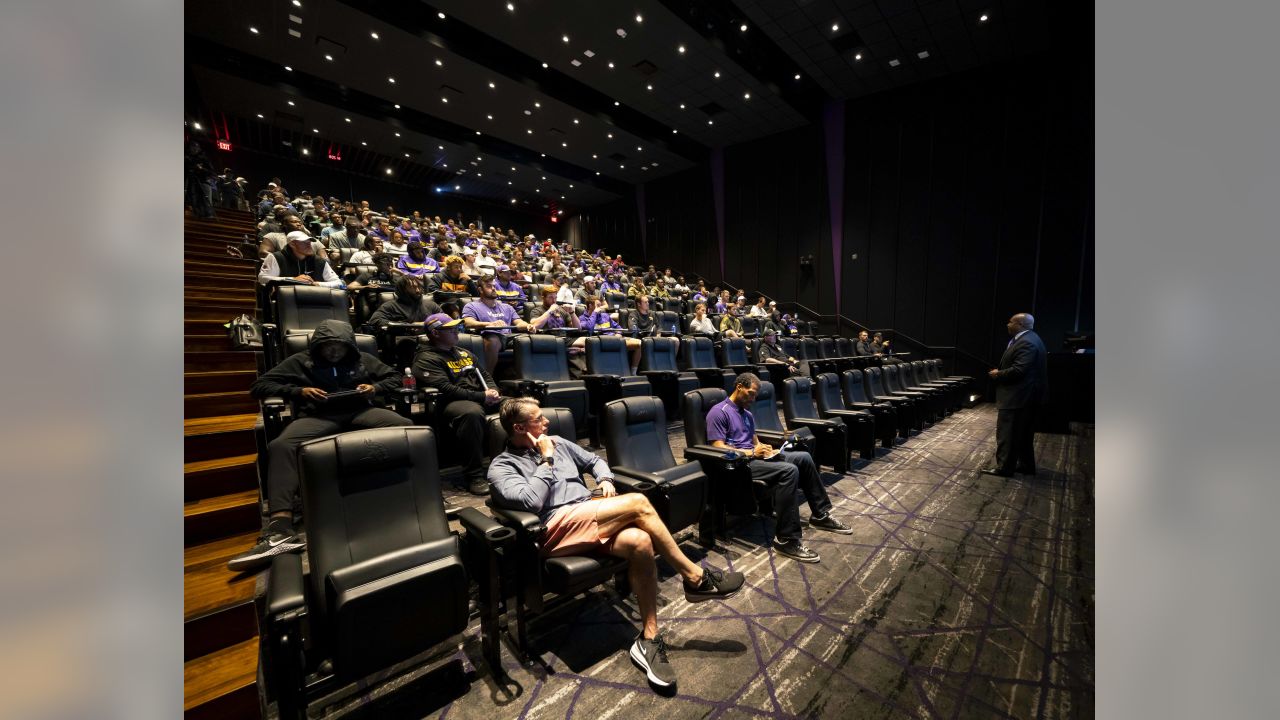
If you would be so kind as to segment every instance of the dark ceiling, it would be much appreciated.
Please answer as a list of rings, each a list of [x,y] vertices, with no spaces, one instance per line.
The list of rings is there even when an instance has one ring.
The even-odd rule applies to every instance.
[[[556,2],[549,0],[443,0],[432,3],[384,0],[235,0],[187,3],[186,7],[187,110],[225,117],[232,141],[256,150],[322,162],[331,147],[341,150],[343,170],[472,197],[573,208],[601,204],[629,193],[632,185],[690,167],[708,156],[711,148],[750,140],[808,124],[830,98],[847,99],[1042,50],[1052,39],[1044,0],[749,0]]]

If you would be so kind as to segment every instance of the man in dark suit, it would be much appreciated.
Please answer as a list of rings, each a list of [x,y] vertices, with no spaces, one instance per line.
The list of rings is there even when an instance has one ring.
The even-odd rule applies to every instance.
[[[996,403],[998,411],[995,465],[983,472],[1010,478],[1015,473],[1034,474],[1036,470],[1033,445],[1035,416],[1037,408],[1047,396],[1047,363],[1045,345],[1033,330],[1034,318],[1028,313],[1019,313],[1011,317],[1007,324],[1008,333],[1012,338],[1001,358],[999,368],[989,371],[989,375],[996,383]]]

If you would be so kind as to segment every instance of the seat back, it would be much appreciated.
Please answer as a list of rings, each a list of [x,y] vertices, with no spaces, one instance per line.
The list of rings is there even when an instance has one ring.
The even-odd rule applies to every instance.
[[[615,291],[610,291],[604,292],[604,296],[607,302],[608,307],[611,312],[616,312],[621,308],[626,306],[627,302],[627,296],[625,292]]]
[[[760,347],[763,341],[761,337],[749,339],[747,348],[749,357],[751,362],[757,364],[761,364],[760,355]]]
[[[641,340],[641,356],[639,368],[643,370],[666,371],[678,371],[677,354],[677,346],[679,342],[675,337],[646,337]]]
[[[342,290],[325,287],[298,285],[287,285],[277,288],[276,295],[278,319],[281,334],[286,335],[292,332],[301,332],[315,329],[321,321],[330,319],[349,322],[347,294]]]
[[[824,415],[834,411],[846,410],[841,392],[839,378],[835,373],[822,373],[816,377],[816,388],[814,394],[818,411]]]
[[[885,387],[891,392],[902,392],[907,388],[901,381],[897,367],[892,364],[882,366],[882,373]]]
[[[558,407],[542,407],[542,413],[548,420],[547,434],[562,437],[572,442],[577,442],[577,435],[574,416],[569,409]],[[502,426],[498,414],[486,416],[485,455],[492,459],[504,451],[508,437]]]
[[[892,394],[893,393],[884,386],[883,367],[877,366],[872,366],[864,369],[864,389],[870,401],[874,402],[880,397]]]
[[[839,357],[852,357],[856,355],[854,341],[849,338],[840,337],[836,339],[837,352]]]
[[[741,319],[743,332],[743,336],[754,336],[759,335],[763,323],[759,317],[745,316]]]
[[[513,338],[513,357],[517,375],[523,379],[545,381],[566,381],[572,379],[568,370],[566,342],[564,338],[547,335],[518,335]]]
[[[841,378],[843,394],[846,404],[857,403],[871,402],[866,393],[863,371],[855,368],[846,371],[841,374]]]
[[[784,352],[789,356],[799,359],[803,359],[802,352],[800,346],[800,342],[797,338],[791,337],[780,337],[778,341]]]
[[[397,427],[360,430],[313,440],[299,447],[299,472],[307,529],[307,549],[310,561],[311,625],[317,635],[328,638],[335,672],[343,677],[360,677],[406,659],[463,630],[468,622],[467,576],[444,511],[434,432],[427,427]]]
[[[683,310],[683,301],[679,298],[672,297],[662,299],[662,310],[668,312],[674,313],[678,316]]]
[[[806,377],[794,377],[785,379],[783,386],[783,397],[784,415],[789,423],[793,418],[809,418],[818,419],[819,415],[814,405],[812,381]]]
[[[284,358],[307,349],[309,344],[312,333],[306,332],[283,336]],[[377,340],[375,336],[366,334],[356,334],[355,338],[358,349],[362,352],[377,356],[378,352]]]
[[[925,370],[923,361],[916,360],[904,364],[904,366],[909,366],[911,370],[912,385],[918,386],[932,381]]]
[[[395,299],[395,291],[365,292],[356,293],[355,310],[355,320],[354,325],[358,327],[368,321],[375,311],[386,302]]]
[[[665,408],[661,400],[654,396],[624,398],[607,403],[603,411],[604,429],[602,438],[606,448],[608,465],[613,466],[624,466],[647,472],[657,472],[676,466],[667,435]]]
[[[484,344],[482,336],[478,333],[473,333],[461,332],[458,336],[457,347],[467,350],[475,357],[482,360],[486,357]]]
[[[585,355],[588,372],[592,374],[615,375],[624,377],[631,376],[628,356],[625,339],[617,336],[594,336],[585,338]]]
[[[812,360],[821,359],[818,342],[815,338],[809,337],[803,337],[799,339],[802,356],[796,356],[806,360]]]
[[[713,343],[710,338],[703,336],[690,336],[682,340],[680,349],[683,366],[688,369],[703,368],[714,368],[718,367],[716,362]]]
[[[930,359],[923,362],[923,367],[926,377],[932,381],[940,381],[942,378],[939,368],[940,360],[936,359]]]
[[[673,311],[666,310],[655,312],[655,318],[660,332],[676,335],[680,334],[681,330],[680,325],[680,317],[678,313]]]
[[[710,409],[726,399],[727,395],[724,390],[716,388],[703,388],[685,393],[684,398],[683,412],[684,430],[687,446],[703,445],[707,444],[706,429],[706,416]]]
[[[777,400],[775,387],[770,381],[761,380],[757,396],[750,409],[756,424],[757,430],[764,430],[778,432],[786,431],[779,419],[777,411]]]
[[[723,340],[721,348],[721,366],[725,367],[737,365],[746,365],[750,364],[746,351],[746,341],[742,338],[727,338]]]
[[[829,337],[823,337],[818,340],[818,348],[819,358],[824,359],[828,359],[838,357],[838,352],[834,338]]]

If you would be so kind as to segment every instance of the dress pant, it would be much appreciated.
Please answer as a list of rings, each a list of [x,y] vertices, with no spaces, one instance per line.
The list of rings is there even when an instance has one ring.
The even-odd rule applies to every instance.
[[[483,459],[483,451],[485,411],[481,404],[467,400],[455,400],[438,410],[438,419],[441,424],[449,428],[453,435],[452,447],[456,449],[458,461],[468,482],[477,479],[484,480]]]
[[[801,539],[801,529],[796,492],[797,487],[805,494],[813,517],[823,517],[831,510],[831,503],[825,491],[817,466],[808,452],[795,452],[785,451],[781,457],[770,461],[754,460],[748,464],[753,479],[765,482],[773,490],[773,504],[776,517],[775,538],[783,543]]]
[[[360,429],[411,425],[412,421],[389,409],[372,407],[354,413],[324,416],[305,416],[294,419],[268,446],[267,495],[269,513],[292,511],[299,487],[299,475],[297,461],[298,447],[307,441],[351,430]]]
[[[1002,472],[1013,472],[1019,470],[1034,471],[1035,466],[1034,449],[1034,434],[1036,407],[1032,405],[1027,407],[998,410],[997,425],[997,443],[995,465]]]

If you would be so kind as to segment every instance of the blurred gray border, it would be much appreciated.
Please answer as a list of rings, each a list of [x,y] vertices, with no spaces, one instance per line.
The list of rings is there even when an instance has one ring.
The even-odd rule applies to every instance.
[[[1278,568],[1271,526],[1280,495],[1274,468],[1278,303],[1276,207],[1280,207],[1280,115],[1275,32],[1280,26],[1280,2],[1131,1],[1097,6],[1096,107],[1098,331],[1097,706],[1102,717],[1271,717],[1280,703],[1271,660],[1278,636],[1274,615]],[[16,2],[0,9],[1,197],[10,235],[5,289],[10,322],[3,354],[7,393],[0,433],[4,464],[0,527],[5,539],[0,649],[6,716],[51,718],[174,718],[181,708],[181,303],[182,5],[170,2]]]

